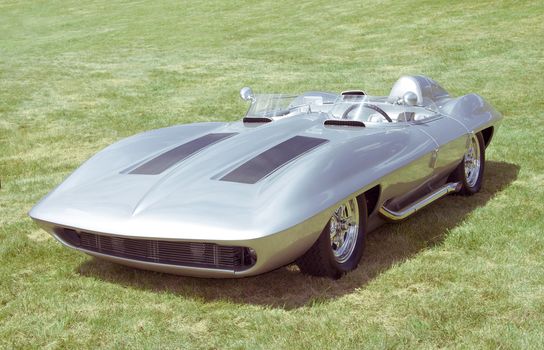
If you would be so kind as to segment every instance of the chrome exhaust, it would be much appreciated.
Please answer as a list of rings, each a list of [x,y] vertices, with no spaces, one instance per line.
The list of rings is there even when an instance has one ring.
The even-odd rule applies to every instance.
[[[435,191],[429,194],[405,208],[399,211],[394,211],[387,208],[383,205],[379,210],[379,212],[382,216],[388,220],[393,221],[399,221],[404,219],[418,211],[426,206],[448,194],[454,192],[458,192],[461,190],[462,184],[458,182],[446,184]]]

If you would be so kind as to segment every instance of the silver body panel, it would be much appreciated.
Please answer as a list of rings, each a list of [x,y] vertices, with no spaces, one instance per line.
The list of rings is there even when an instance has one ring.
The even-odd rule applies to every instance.
[[[462,161],[470,134],[493,126],[495,132],[502,117],[478,95],[472,94],[452,99],[443,89],[430,84],[425,93],[432,95],[440,109],[440,115],[426,121],[376,124],[363,127],[325,126],[326,115],[320,112],[303,114],[262,124],[226,123],[200,123],[175,126],[143,133],[117,142],[92,157],[36,205],[28,214],[39,224],[63,243],[70,246],[55,233],[56,228],[67,228],[111,236],[181,241],[204,242],[253,248],[258,256],[255,265],[243,271],[232,271],[152,263],[105,255],[71,246],[92,255],[135,267],[171,273],[207,277],[241,277],[263,273],[291,262],[306,251],[316,240],[339,202],[379,185],[380,193],[376,209],[388,202],[388,209],[398,210],[445,183],[448,175]],[[222,177],[263,152],[295,136],[301,136],[324,139],[328,141],[291,160],[254,184],[221,181]],[[131,170],[173,148],[210,133],[234,133],[236,134],[200,150],[157,175],[130,174]],[[377,209],[369,213],[370,230],[385,222]],[[402,83],[393,91],[402,91]]]

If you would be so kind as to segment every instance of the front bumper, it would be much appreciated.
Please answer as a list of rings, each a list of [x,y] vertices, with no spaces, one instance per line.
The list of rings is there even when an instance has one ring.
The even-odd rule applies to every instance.
[[[230,240],[199,240],[177,239],[170,237],[147,237],[111,234],[91,231],[83,228],[73,227],[41,220],[37,218],[33,218],[39,225],[64,245],[68,247],[102,259],[136,268],[174,274],[199,277],[224,278],[246,277],[264,273],[289,263],[305,253],[318,238],[330,215],[327,210],[299,224],[280,232],[258,238]],[[199,246],[240,247],[254,250],[256,254],[256,261],[246,268],[222,266],[221,268],[213,268],[190,265],[169,264],[160,262],[156,259],[149,259],[143,260],[125,256],[118,256],[94,250],[87,249],[83,246],[74,243],[58,232],[65,229],[76,232],[94,235],[107,238],[108,242],[127,238],[132,241],[149,240],[174,243],[170,246],[180,243],[195,244]]]

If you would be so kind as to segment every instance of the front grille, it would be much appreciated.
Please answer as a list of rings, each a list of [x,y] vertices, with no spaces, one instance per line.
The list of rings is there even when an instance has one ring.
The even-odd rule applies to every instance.
[[[239,271],[251,267],[255,262],[249,253],[248,248],[236,246],[224,246],[212,243],[186,242],[128,238],[102,235],[85,232],[78,232],[72,229],[60,228],[55,231],[59,238],[69,245],[89,251],[133,260],[179,266],[198,267]]]

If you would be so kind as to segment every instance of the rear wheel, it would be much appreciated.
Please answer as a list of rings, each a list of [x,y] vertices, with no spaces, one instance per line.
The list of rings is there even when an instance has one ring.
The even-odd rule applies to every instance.
[[[485,145],[483,137],[481,133],[471,135],[470,145],[465,154],[463,160],[456,169],[452,175],[453,182],[461,182],[462,186],[459,193],[465,195],[472,195],[478,192],[481,188],[483,179],[485,160]]]
[[[367,210],[366,202],[363,195],[357,198],[351,198],[343,202],[340,206],[336,208],[318,239],[310,249],[301,257],[296,262],[302,272],[308,274],[316,276],[335,278],[340,278],[343,274],[356,268],[361,259],[364,247],[366,232]]]

